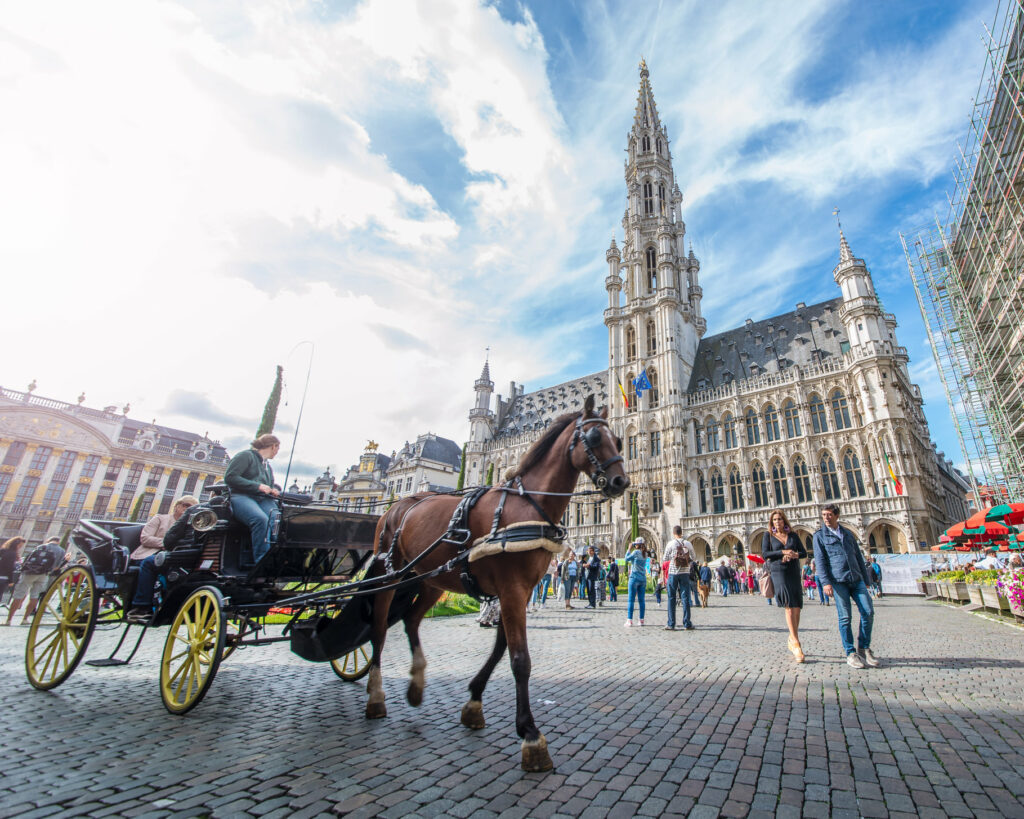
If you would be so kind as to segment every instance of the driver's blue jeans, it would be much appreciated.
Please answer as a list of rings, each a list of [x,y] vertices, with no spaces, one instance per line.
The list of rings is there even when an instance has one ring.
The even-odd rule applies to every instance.
[[[254,562],[258,563],[270,548],[270,522],[272,514],[276,511],[277,503],[272,497],[264,495],[257,497],[247,495],[235,494],[231,496],[232,511],[235,518],[246,525],[250,529]]]
[[[845,655],[855,651],[851,623],[851,598],[858,609],[860,616],[857,650],[862,651],[870,647],[873,621],[873,605],[865,583],[862,579],[856,583],[836,583],[832,586],[838,618],[839,629]]]

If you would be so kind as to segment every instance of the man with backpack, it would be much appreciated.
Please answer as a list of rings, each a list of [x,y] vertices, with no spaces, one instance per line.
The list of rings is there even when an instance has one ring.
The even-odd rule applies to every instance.
[[[14,616],[26,597],[30,598],[21,625],[27,625],[35,611],[40,597],[49,585],[50,575],[66,561],[66,554],[59,544],[59,538],[54,536],[28,553],[21,564],[21,576],[14,590],[6,623],[9,627]]]
[[[690,579],[690,568],[696,557],[692,544],[682,538],[682,528],[676,525],[673,530],[674,538],[667,544],[663,557],[663,562],[667,562],[668,570],[668,620],[665,630],[675,630],[676,597],[681,596],[683,611],[683,629],[694,630],[691,618]]]
[[[609,600],[612,602],[617,602],[617,587],[619,580],[619,567],[614,557],[609,560],[606,576],[608,587]]]

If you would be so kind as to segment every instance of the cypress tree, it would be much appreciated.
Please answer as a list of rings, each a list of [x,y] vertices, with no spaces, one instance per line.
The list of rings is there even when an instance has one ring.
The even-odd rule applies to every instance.
[[[466,444],[464,443],[462,450],[460,469],[456,490],[460,491],[464,488],[466,461]]]
[[[493,462],[489,464],[486,479],[486,485],[490,486],[493,485],[494,470],[494,466]]]
[[[281,396],[283,368],[281,365],[276,365],[276,377],[269,397],[266,403],[260,424],[256,433],[256,437],[272,432],[276,422],[276,417]]]
[[[130,522],[137,522],[141,505],[145,493],[140,493],[133,505],[129,518]]]

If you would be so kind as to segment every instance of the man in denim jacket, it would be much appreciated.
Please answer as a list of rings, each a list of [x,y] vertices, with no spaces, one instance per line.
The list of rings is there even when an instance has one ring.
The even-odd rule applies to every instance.
[[[835,599],[840,635],[848,664],[853,668],[877,667],[879,662],[870,648],[874,609],[866,583],[869,578],[868,569],[854,536],[838,524],[839,508],[834,503],[822,507],[823,526],[813,535],[813,547],[817,574],[825,581],[824,592]],[[857,650],[854,649],[851,621],[851,598],[857,606],[860,616]]]

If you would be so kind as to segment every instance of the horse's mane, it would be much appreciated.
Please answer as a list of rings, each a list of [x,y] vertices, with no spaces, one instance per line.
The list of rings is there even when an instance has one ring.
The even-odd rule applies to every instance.
[[[521,477],[539,463],[549,451],[566,427],[575,420],[579,412],[565,414],[555,419],[548,430],[530,448],[523,456],[515,470],[506,473],[506,480],[511,480],[517,477]]]

